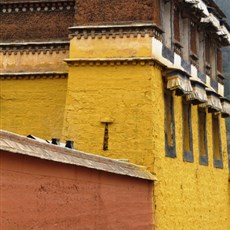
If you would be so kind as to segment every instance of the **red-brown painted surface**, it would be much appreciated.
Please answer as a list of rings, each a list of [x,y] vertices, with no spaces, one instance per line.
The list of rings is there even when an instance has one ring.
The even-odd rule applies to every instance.
[[[77,25],[100,24],[117,24],[139,22],[154,22],[159,25],[160,23],[160,1],[158,0],[115,0],[103,0],[105,1],[97,0],[76,0],[76,15],[75,17]]]
[[[74,9],[69,10],[54,11],[26,12],[18,12],[20,13],[14,12],[5,14],[1,13],[0,16],[0,42],[10,42],[41,41],[64,40],[68,40],[68,27],[72,26],[74,21]]]
[[[72,229],[93,230],[130,230],[153,230],[152,193],[152,182],[146,180],[138,179],[126,176],[122,176],[86,168],[49,161],[27,156],[2,151],[0,154],[0,169],[1,175],[0,198],[0,229],[49,229],[68,230]]]

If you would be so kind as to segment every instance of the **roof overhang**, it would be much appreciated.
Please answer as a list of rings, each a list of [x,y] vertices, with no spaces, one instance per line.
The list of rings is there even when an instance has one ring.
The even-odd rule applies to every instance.
[[[222,106],[222,109],[221,114],[223,118],[230,117],[230,100],[224,97],[223,97],[221,98],[220,98]]]
[[[174,90],[176,91],[176,95],[184,95],[192,93],[193,91],[190,80],[189,79],[190,76],[185,72],[181,70],[175,69],[167,69],[167,71],[165,71],[163,75],[164,75],[167,83],[166,84],[166,88],[170,90]]]
[[[207,87],[201,82],[195,79],[191,79],[191,83],[193,90],[193,92],[187,95],[186,96],[186,100],[191,102],[191,103],[195,105],[199,104],[206,103],[208,100],[205,88]]]

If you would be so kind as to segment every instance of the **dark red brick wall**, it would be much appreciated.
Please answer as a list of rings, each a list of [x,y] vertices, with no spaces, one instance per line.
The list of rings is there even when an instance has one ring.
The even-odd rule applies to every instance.
[[[10,2],[16,3],[14,2],[21,3],[36,2],[48,2],[46,1],[53,2],[51,1],[55,2],[57,0],[0,0],[0,3],[12,3]]]
[[[0,195],[0,217],[1,229],[16,229],[20,230],[33,229],[68,229],[81,230],[85,229],[92,230],[124,229],[127,230],[153,230],[152,195],[152,183],[148,181],[139,179],[102,172],[95,170],[53,162],[7,152],[0,152],[0,174],[1,178]]]
[[[1,13],[0,16],[0,42],[25,41],[62,40],[68,40],[68,27],[73,26],[74,20],[74,9],[71,10],[53,11],[39,11],[41,12],[35,11],[31,12],[29,11],[23,12]]]
[[[75,17],[77,25],[96,24],[118,23],[137,22],[151,22],[155,21],[158,25],[161,20],[157,19],[160,15],[159,6],[160,8],[159,0],[99,0],[76,0],[76,6],[77,12]]]

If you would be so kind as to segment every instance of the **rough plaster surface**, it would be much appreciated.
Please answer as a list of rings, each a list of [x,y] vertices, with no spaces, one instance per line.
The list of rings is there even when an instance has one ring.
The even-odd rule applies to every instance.
[[[156,229],[163,230],[179,229],[200,230],[210,230],[229,229],[230,219],[229,190],[225,124],[225,120],[221,118],[221,134],[223,153],[224,169],[218,169],[213,167],[213,155],[211,114],[208,114],[207,127],[209,166],[199,165],[199,150],[197,106],[192,106],[192,119],[194,163],[183,162],[182,102],[180,96],[175,96],[175,107],[176,159],[165,157],[164,122],[164,115],[163,80],[161,71],[157,67],[146,65],[131,65],[107,66],[71,66],[69,70],[68,88],[64,122],[63,137],[77,140],[79,149],[114,158],[123,158],[140,165],[146,166],[158,179],[154,187],[155,213],[155,223]],[[114,122],[109,125],[109,151],[102,151],[104,130],[104,125],[99,122],[104,117],[111,117]],[[98,52],[102,48],[95,38],[95,43],[90,43]],[[82,49],[78,50],[90,58],[96,53],[88,53]],[[77,40],[71,40],[76,43],[70,46],[77,50],[77,45]],[[128,40],[124,39],[121,49]],[[144,42],[144,47],[148,47]]]
[[[3,53],[0,53],[0,72],[8,72],[6,73],[13,72],[36,72],[53,71],[66,72],[67,70],[67,66],[65,62],[63,60],[68,57],[68,50],[64,53],[61,51],[57,54],[54,49],[53,53],[46,52],[48,53],[45,54],[36,52],[34,53],[26,53],[20,54],[19,52],[15,54],[10,54],[3,55]],[[33,63],[33,65],[30,64]]]
[[[19,13],[15,12],[5,14],[1,13],[0,16],[0,42],[25,41],[58,40],[68,40],[68,27],[73,26],[74,16],[74,10],[65,10],[61,11],[52,11],[28,12],[30,11],[24,12]]]
[[[1,229],[51,229],[102,230],[115,230],[119,229],[132,230],[138,230],[142,229],[149,230],[153,230],[152,211],[152,183],[146,180],[136,179],[79,167],[56,163],[30,157],[21,156],[7,152],[0,152],[1,191],[0,210]]]
[[[10,79],[12,80],[1,80],[1,96],[0,100],[1,106],[1,128],[10,131],[24,135],[32,134],[44,138],[60,137],[62,128],[64,108],[67,84],[67,79],[24,79],[16,80]]]
[[[127,1],[119,0],[80,0],[76,1],[76,5],[77,13],[75,17],[77,25],[88,24],[96,24],[100,23],[101,24],[112,23],[135,22],[133,21],[140,22],[153,21],[154,1],[150,0],[125,0]]]
[[[224,169],[217,169],[213,167],[213,156],[212,135],[211,114],[208,114],[207,130],[209,165],[205,166],[199,165],[199,150],[197,106],[193,106],[192,114],[194,163],[183,162],[182,110],[180,97],[175,97],[176,141],[176,152],[178,156],[174,159],[165,157],[164,134],[164,109],[162,76],[160,70],[152,66],[138,66],[128,65],[124,66],[99,66],[69,67],[68,91],[63,130],[63,137],[76,140],[78,149],[115,158],[123,158],[128,159],[132,162],[146,166],[160,180],[155,184],[154,199],[156,204],[155,209],[156,229],[163,230],[179,229],[200,230],[230,230],[230,212],[229,197],[230,191],[228,179],[227,154],[224,121],[221,118],[221,133],[223,149]],[[36,89],[31,94],[30,83],[25,83],[27,88],[19,84],[15,94],[13,88],[15,84],[12,80],[10,84],[11,91],[8,92],[8,104],[4,104],[9,112],[4,114],[3,120],[7,122],[4,127],[16,132],[21,133],[32,131],[43,138],[50,137],[49,127],[58,127],[58,135],[60,135],[61,126],[60,120],[56,121],[56,126],[51,123],[53,117],[62,112],[52,108],[53,104],[63,98],[63,90],[53,94],[53,88],[46,91],[46,97]],[[145,51],[149,47],[143,39],[139,40],[144,46],[140,44],[133,49],[129,46],[129,42],[121,39],[112,46],[110,41],[110,47],[106,47],[106,43],[95,39],[95,43],[88,40],[81,40],[74,39],[70,52],[73,57],[97,57],[105,54],[109,57],[117,56],[146,55],[152,51]],[[102,6],[107,14],[100,12],[101,8],[96,5],[92,8],[88,7],[90,2],[97,5],[97,1],[79,1],[79,15],[75,17],[77,24],[90,24],[117,21],[122,22],[131,20],[148,20],[152,17],[148,14],[139,16],[140,11],[136,11],[143,1],[134,2],[127,7],[131,10],[125,15],[123,11],[118,12],[111,10],[106,2]],[[104,126],[100,121],[106,117],[111,117],[114,121],[109,127],[109,151],[102,152],[104,130]],[[20,100],[26,102],[32,94],[32,100],[37,93],[37,108],[30,104],[24,108],[19,107]],[[23,110],[30,111],[29,124]],[[116,1],[121,8],[127,9],[124,2]],[[121,43],[119,52],[111,49],[117,46]],[[48,116],[48,122],[41,126],[37,120],[45,122]],[[86,53],[88,45],[91,52]],[[63,83],[63,88],[67,88],[66,83]],[[77,48],[80,43],[82,48]],[[133,14],[134,10],[138,15]],[[126,51],[125,47],[130,47]]]

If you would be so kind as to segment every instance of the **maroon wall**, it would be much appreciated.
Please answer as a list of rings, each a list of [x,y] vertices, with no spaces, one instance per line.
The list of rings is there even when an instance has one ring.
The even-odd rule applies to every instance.
[[[64,164],[6,152],[0,152],[0,163],[1,181],[0,194],[1,198],[0,203],[1,213],[0,217],[1,229],[59,229],[106,230],[110,229],[119,230],[148,230],[153,229],[152,210],[152,182],[144,180],[102,172],[95,170]]]
[[[5,13],[0,13],[0,42],[25,41],[42,41],[47,40],[45,41],[60,40],[68,40],[68,27],[73,26],[74,22],[74,9],[70,10],[54,11],[33,11]]]
[[[137,22],[149,22],[154,20],[154,13],[160,11],[158,2],[160,1],[158,0],[103,0],[76,0],[76,21],[77,25],[94,24],[118,23]]]

